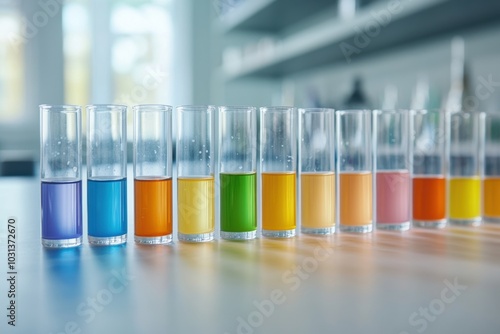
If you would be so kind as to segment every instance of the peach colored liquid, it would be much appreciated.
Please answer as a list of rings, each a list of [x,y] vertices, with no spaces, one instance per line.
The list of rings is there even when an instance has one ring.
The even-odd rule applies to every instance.
[[[391,224],[409,222],[410,220],[410,211],[409,207],[410,203],[410,177],[408,171],[381,171],[376,173],[376,179],[377,195],[376,199],[377,215],[377,223],[382,224],[387,223]]]
[[[413,177],[413,219],[418,220],[426,221],[441,220],[446,218],[446,208],[445,177]]]
[[[303,227],[310,228],[325,228],[335,226],[335,173],[303,173],[301,176],[301,222]]]
[[[340,176],[340,224],[347,226],[360,226],[372,224],[372,173],[342,173]]]
[[[134,181],[135,223],[135,235],[145,237],[151,237],[162,236],[172,234],[172,179],[152,179],[136,178]]]

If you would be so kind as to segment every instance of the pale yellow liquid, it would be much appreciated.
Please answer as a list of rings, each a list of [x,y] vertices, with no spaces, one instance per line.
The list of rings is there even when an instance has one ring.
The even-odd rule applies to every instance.
[[[206,178],[178,178],[178,187],[177,191],[178,197],[178,232],[184,234],[196,234],[209,233],[214,231],[214,200],[215,196],[214,191],[214,177],[208,177]]]
[[[335,173],[309,173],[301,175],[301,222],[303,227],[310,228],[325,228],[335,226]]]

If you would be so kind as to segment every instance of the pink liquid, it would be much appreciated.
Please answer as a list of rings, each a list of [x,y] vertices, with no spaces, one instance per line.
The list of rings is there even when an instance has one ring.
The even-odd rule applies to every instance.
[[[377,223],[383,224],[386,223],[391,224],[402,223],[410,221],[410,212],[409,208],[410,202],[410,179],[408,171],[389,171],[377,172],[376,177],[377,196],[376,200],[377,216]]]

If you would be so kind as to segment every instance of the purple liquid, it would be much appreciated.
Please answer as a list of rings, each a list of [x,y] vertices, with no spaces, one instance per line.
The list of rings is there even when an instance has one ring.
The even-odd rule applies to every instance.
[[[42,235],[42,239],[68,239],[82,237],[82,184],[80,180],[75,182],[42,182],[41,185]]]

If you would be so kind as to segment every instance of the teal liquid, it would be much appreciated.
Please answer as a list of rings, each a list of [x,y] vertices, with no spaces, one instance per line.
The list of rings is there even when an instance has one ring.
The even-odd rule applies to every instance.
[[[226,232],[244,232],[255,231],[257,227],[256,187],[256,173],[238,174],[220,173],[220,192],[221,200],[220,204],[221,220],[221,231]]]
[[[88,180],[87,198],[88,214],[88,235],[94,237],[113,237],[123,235],[127,233],[127,193],[126,178],[116,180]]]

